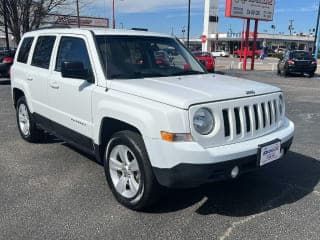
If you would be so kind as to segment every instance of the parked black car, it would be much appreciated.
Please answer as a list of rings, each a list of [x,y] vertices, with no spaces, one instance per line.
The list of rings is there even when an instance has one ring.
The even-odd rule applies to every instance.
[[[4,51],[0,51],[0,78],[3,77],[9,77],[10,75],[10,70],[11,66],[13,63],[15,52],[14,50],[6,50]]]
[[[279,60],[278,67],[278,73],[279,75],[284,74],[282,75],[287,76],[292,73],[298,73],[303,74],[307,73],[311,77],[313,77],[317,68],[317,62],[312,55],[308,52],[301,50],[290,50],[285,52],[284,56]]]

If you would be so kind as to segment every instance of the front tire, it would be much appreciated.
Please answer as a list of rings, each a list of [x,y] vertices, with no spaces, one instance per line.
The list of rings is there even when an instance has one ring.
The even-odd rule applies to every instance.
[[[108,145],[105,149],[104,160],[104,165],[107,182],[117,201],[123,205],[133,210],[144,210],[154,203],[159,193],[159,187],[152,170],[142,137],[137,133],[130,131],[121,131],[113,135]]]
[[[39,141],[43,138],[44,134],[36,125],[36,122],[33,117],[29,110],[26,100],[24,96],[19,98],[17,102],[16,115],[17,123],[20,134],[23,139],[29,142],[35,143]]]

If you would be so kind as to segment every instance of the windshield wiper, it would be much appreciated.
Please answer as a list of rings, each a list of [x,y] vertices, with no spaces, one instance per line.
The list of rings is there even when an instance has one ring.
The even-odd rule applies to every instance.
[[[134,72],[128,73],[110,74],[109,77],[111,79],[127,79],[138,78],[155,77],[162,77],[167,76],[167,75],[159,73],[153,72],[142,72],[136,71]]]
[[[182,71],[171,74],[171,76],[175,76],[190,75],[205,74],[205,72],[203,72],[192,70],[184,70],[186,71]]]

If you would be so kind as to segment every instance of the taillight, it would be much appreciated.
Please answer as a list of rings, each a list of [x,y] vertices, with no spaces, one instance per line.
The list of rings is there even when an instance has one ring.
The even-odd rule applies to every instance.
[[[317,63],[317,61],[313,60],[312,63],[312,65],[316,65]]]
[[[289,59],[288,62],[289,65],[294,65],[295,63],[295,61],[291,59]]]
[[[13,58],[11,57],[4,57],[2,61],[2,63],[12,63],[13,62]]]

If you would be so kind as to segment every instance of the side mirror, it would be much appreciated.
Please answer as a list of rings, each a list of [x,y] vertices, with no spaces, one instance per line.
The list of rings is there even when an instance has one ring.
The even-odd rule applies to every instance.
[[[67,62],[63,62],[61,68],[62,77],[67,78],[73,78],[87,80],[90,82],[92,82],[92,78],[87,70],[84,69],[84,66],[82,62],[74,61],[65,61]]]

